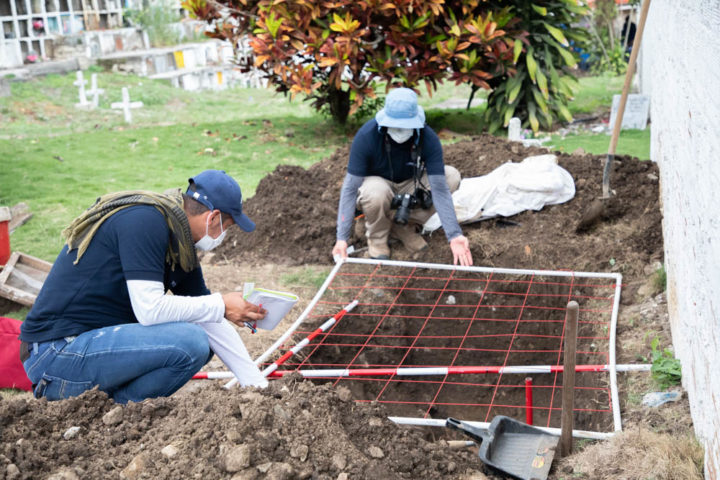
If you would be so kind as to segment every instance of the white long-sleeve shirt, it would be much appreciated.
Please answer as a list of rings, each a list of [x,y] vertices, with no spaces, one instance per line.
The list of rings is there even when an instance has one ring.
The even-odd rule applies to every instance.
[[[146,326],[170,322],[183,321],[197,324],[206,332],[211,348],[232,372],[242,386],[251,386],[266,387],[268,382],[250,356],[239,334],[229,321],[224,318],[225,307],[221,294],[217,293],[203,296],[178,296],[165,294],[162,282],[143,280],[128,280],[127,285],[133,311],[139,323]]]

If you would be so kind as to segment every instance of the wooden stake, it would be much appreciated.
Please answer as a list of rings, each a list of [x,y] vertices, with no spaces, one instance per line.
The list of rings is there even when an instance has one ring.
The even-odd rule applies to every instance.
[[[571,300],[567,307],[565,331],[564,358],[563,384],[562,399],[561,428],[561,434],[558,446],[558,453],[559,457],[564,457],[572,453],[572,440],[574,400],[575,374],[578,318],[579,306],[577,302]]]

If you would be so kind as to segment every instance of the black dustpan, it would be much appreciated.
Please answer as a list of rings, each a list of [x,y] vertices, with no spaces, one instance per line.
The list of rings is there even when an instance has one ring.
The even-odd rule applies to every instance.
[[[543,480],[547,478],[559,439],[537,428],[505,416],[495,416],[486,431],[453,418],[447,418],[446,426],[459,430],[479,442],[479,457],[487,465],[522,480]]]

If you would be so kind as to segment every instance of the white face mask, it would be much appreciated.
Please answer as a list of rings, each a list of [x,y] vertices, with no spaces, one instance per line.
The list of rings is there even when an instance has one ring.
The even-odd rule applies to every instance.
[[[222,228],[222,217],[220,214],[220,220],[221,234],[216,238],[212,238],[209,234],[209,225],[210,215],[208,215],[206,223],[206,233],[200,240],[195,243],[196,248],[204,251],[208,251],[212,250],[221,244],[227,232]]]
[[[413,129],[401,128],[395,128],[389,127],[387,131],[388,134],[396,143],[401,144],[405,142],[410,139],[413,135]]]

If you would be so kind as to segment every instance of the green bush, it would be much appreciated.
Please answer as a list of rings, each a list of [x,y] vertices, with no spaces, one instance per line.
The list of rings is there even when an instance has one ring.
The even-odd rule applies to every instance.
[[[573,97],[578,84],[570,69],[577,65],[576,55],[569,46],[584,47],[588,37],[584,30],[576,26],[589,10],[579,5],[573,0],[534,1],[518,0],[499,0],[498,6],[512,5],[512,12],[519,21],[507,33],[514,38],[514,52],[515,72],[510,71],[498,79],[498,86],[490,93],[485,118],[489,131],[493,132],[502,126],[507,126],[511,117],[518,117],[536,133],[541,123],[549,128],[557,117],[569,122],[573,119],[567,105]]]

